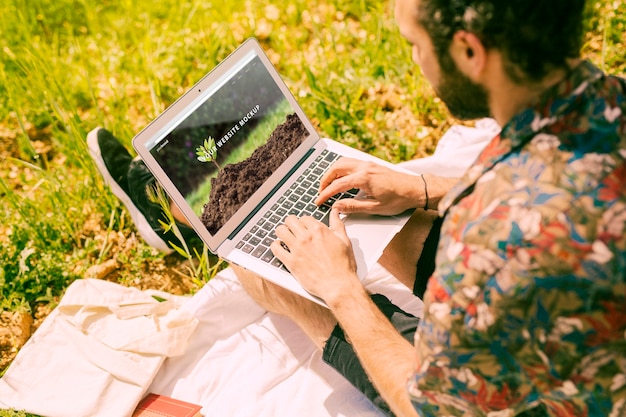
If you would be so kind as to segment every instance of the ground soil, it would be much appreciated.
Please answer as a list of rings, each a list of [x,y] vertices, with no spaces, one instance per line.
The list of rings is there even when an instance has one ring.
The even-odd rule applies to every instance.
[[[0,313],[0,370],[8,366],[19,349],[30,337],[33,325],[33,318],[28,312],[14,312],[4,311]]]
[[[241,162],[224,166],[216,178],[211,179],[211,191],[209,203],[205,205],[202,217],[202,221],[212,235],[244,204],[261,185],[307,136],[306,129],[296,114],[287,115],[286,121],[276,127],[266,144],[255,150],[249,158]]]

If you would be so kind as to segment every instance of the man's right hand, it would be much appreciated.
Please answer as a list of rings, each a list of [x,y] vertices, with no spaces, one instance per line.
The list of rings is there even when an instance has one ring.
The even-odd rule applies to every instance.
[[[318,205],[322,204],[335,194],[353,189],[359,189],[366,195],[366,199],[342,199],[335,202],[333,206],[341,213],[363,213],[383,215],[395,215],[424,204],[423,184],[418,176],[400,172],[371,162],[367,162],[350,158],[342,157],[332,165],[328,171],[321,179],[319,195],[315,202]]]

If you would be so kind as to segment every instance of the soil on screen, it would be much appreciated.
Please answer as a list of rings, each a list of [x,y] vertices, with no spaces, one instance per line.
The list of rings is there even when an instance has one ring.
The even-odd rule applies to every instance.
[[[224,166],[216,178],[211,179],[211,191],[208,204],[204,206],[202,221],[212,235],[244,204],[261,185],[277,168],[303,141],[307,136],[307,130],[296,114],[289,114],[285,122],[277,126],[270,136],[266,144],[256,149],[249,158],[241,162]]]

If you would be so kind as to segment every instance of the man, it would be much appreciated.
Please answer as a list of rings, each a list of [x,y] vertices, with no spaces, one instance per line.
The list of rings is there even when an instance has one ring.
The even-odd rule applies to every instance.
[[[340,190],[356,187],[368,192],[367,201],[339,201],[334,207],[329,228],[308,218],[289,218],[277,233],[284,246],[277,242],[272,248],[307,289],[327,301],[330,311],[267,283],[248,271],[235,267],[242,283],[262,306],[294,319],[322,350],[324,358],[385,411],[399,415],[483,415],[626,416],[626,164],[625,81],[607,76],[579,57],[584,1],[492,0],[396,0],[396,18],[401,32],[412,46],[414,59],[452,113],[461,118],[493,116],[503,128],[460,182],[433,176],[409,177],[372,165],[344,159],[336,163],[323,182],[318,203]],[[337,213],[359,212],[390,214],[417,207],[416,216],[391,244],[380,262],[420,296],[430,272],[425,299],[425,315],[421,321],[403,312],[383,296],[368,294],[355,277],[353,255]],[[95,131],[90,146],[111,176],[107,183],[141,183],[144,190],[146,179],[107,131]],[[441,214],[426,239],[412,235],[423,224],[430,226],[430,210],[438,207]],[[156,216],[134,203],[143,216],[136,218],[139,230],[155,228]],[[111,155],[124,155],[118,176]],[[125,186],[119,194],[135,196],[134,187]]]
[[[235,268],[244,286],[263,307],[294,319],[323,351],[324,358],[380,406],[398,415],[510,416],[515,415],[626,415],[626,117],[626,82],[606,75],[579,57],[584,1],[494,0],[396,0],[395,16],[401,32],[412,46],[413,58],[453,114],[461,118],[492,116],[504,128],[454,187],[447,180],[427,175],[418,180],[369,164],[344,159],[334,165],[323,180],[318,203],[340,190],[359,188],[368,193],[368,200],[337,202],[333,208],[329,228],[310,218],[288,217],[271,248],[307,290],[325,300],[330,311],[265,282],[248,271]],[[443,217],[439,239],[437,221],[427,240],[424,255],[438,244],[436,263],[424,297],[425,314],[421,322],[400,310],[380,295],[369,295],[357,278],[351,248],[338,212],[397,213],[409,208],[435,209],[437,202]],[[415,243],[405,239],[404,253],[395,257],[411,264],[418,278],[412,287],[419,293],[421,265],[427,262]],[[399,267],[400,275],[412,269]]]

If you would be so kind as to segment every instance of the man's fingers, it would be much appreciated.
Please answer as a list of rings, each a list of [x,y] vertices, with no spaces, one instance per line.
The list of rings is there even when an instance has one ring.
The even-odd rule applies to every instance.
[[[320,180],[319,195],[315,202],[319,205],[323,203],[335,194],[349,190],[353,188],[360,188],[359,176],[355,174],[357,173],[359,165],[363,162],[355,159],[342,157],[334,163],[329,170]]]
[[[284,223],[284,224],[289,230],[292,234],[297,236],[297,234],[305,229],[306,229],[301,220],[301,219],[294,215],[290,215],[285,218]]]
[[[326,174],[321,177],[320,184],[321,190],[327,186],[338,178],[344,177],[354,171],[355,164],[359,161],[354,159],[345,157],[341,157],[335,162],[333,164]]]
[[[315,201],[315,204],[320,205],[327,201],[330,198],[335,195],[352,189],[361,189],[362,187],[361,178],[355,174],[351,174],[337,179],[325,187],[321,185],[318,196]]]
[[[373,213],[379,205],[378,201],[373,199],[369,199],[363,200],[351,198],[337,200],[332,207],[340,213],[346,214],[355,213]]]
[[[330,230],[334,232],[336,236],[340,238],[344,243],[350,247],[352,247],[352,244],[347,234],[345,224],[341,218],[339,210],[333,208],[331,211],[329,221],[329,226]]]
[[[275,232],[278,238],[282,241],[283,241],[288,244],[290,242],[295,238],[291,230],[286,224],[283,224],[276,227]]]
[[[276,239],[271,243],[270,248],[274,256],[275,256],[284,264],[289,268],[290,258],[290,253],[287,246],[282,240]]]
[[[329,228],[334,232],[341,232],[342,235],[345,235],[345,226],[344,222],[340,219],[340,212],[337,208],[333,207],[329,215]]]

